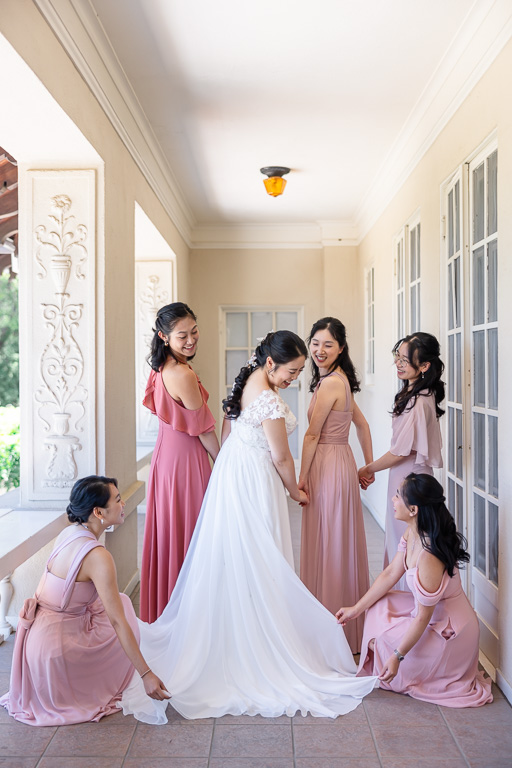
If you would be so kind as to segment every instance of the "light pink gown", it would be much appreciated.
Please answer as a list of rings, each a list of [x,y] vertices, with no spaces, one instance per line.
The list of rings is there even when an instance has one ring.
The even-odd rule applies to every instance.
[[[310,504],[303,509],[300,566],[300,576],[305,585],[330,612],[334,613],[342,606],[354,605],[369,588],[369,574],[366,543],[357,468],[348,440],[352,416],[350,387],[345,377],[333,371],[343,381],[346,388],[346,406],[344,411],[331,411],[324,423],[309,474]],[[360,617],[343,628],[353,654],[359,652],[363,631],[364,617]],[[308,410],[308,419],[311,419],[321,381],[317,386]]]
[[[397,676],[389,683],[380,682],[380,687],[410,696],[414,698],[448,707],[477,707],[492,701],[491,681],[478,671],[479,629],[477,617],[462,588],[458,568],[451,579],[445,570],[439,589],[434,593],[428,592],[420,585],[416,567],[405,570],[410,592],[391,591],[367,611],[358,675],[381,675],[387,660],[400,643],[417,612],[418,604],[435,607],[430,621],[422,636],[400,664]],[[398,550],[403,552],[405,566],[406,542],[402,537]],[[375,652],[368,651],[368,642],[375,637]]]
[[[197,436],[214,430],[215,421],[207,405],[208,393],[198,380],[199,386],[203,399],[203,404],[199,409],[189,410],[172,398],[165,388],[161,373],[152,371],[149,378],[143,403],[159,418],[159,433],[153,453],[147,489],[147,505],[141,571],[140,604],[140,619],[152,623],[159,617],[169,600],[184,560],[194,530],[211,472],[208,454]]]
[[[56,726],[100,720],[104,716],[119,711],[116,704],[133,676],[134,668],[125,653],[109,620],[92,582],[75,582],[84,557],[95,547],[102,546],[91,532],[77,526],[75,532],[53,550],[34,598],[26,599],[20,615],[13,656],[9,693],[1,698],[0,702],[15,719],[27,724],[42,726]],[[55,556],[70,543],[83,536],[84,542],[71,563],[66,580],[55,575],[48,570]],[[129,597],[120,594],[126,617],[138,641],[139,633],[136,617]]]
[[[386,518],[385,525],[385,546],[383,567],[386,567],[395,555],[401,538],[406,530],[406,523],[395,519],[392,499],[406,476],[412,472],[433,475],[433,468],[442,467],[442,444],[440,427],[435,408],[435,398],[433,394],[427,396],[419,395],[413,408],[407,409],[401,414],[392,418],[392,439],[389,451],[396,456],[405,456],[404,460],[390,469],[389,474]],[[404,578],[398,582],[397,589],[408,589]]]

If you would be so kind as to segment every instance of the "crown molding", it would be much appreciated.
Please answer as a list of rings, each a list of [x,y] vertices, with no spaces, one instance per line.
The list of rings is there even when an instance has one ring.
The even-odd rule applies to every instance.
[[[194,223],[194,217],[144,112],[89,0],[34,0],[34,2],[95,97],[127,149],[188,246],[191,242],[191,230]]]
[[[512,35],[512,3],[508,0],[477,0],[473,5],[436,70],[423,91],[357,209],[354,224],[358,234],[358,244],[364,238],[451,119],[510,39]]]
[[[318,249],[328,246],[339,246],[355,245],[357,241],[357,234],[351,222],[339,221],[319,221],[310,223],[268,224],[257,224],[251,223],[220,226],[215,225],[207,226],[197,226],[192,231],[192,249]]]

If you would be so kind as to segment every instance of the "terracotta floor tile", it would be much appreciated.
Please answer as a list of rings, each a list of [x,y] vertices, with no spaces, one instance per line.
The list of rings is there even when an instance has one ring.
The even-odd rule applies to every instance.
[[[294,728],[293,732],[296,757],[322,758],[375,757],[376,751],[368,725],[343,725],[339,727],[333,727],[329,725],[306,725]]]
[[[96,757],[124,757],[136,727],[136,721],[131,718],[129,722],[119,725],[112,725],[97,723],[89,723],[65,726],[59,727],[51,743],[46,752],[45,756],[67,757],[81,756]]]
[[[464,758],[452,758],[448,759],[444,757],[437,758],[425,757],[425,758],[413,756],[399,758],[393,757],[381,757],[382,768],[467,768],[467,764]]]
[[[376,757],[367,757],[359,758],[355,757],[337,758],[301,758],[296,760],[296,768],[381,768],[380,760]]]
[[[234,716],[230,715],[226,715],[216,720],[216,725],[289,725],[291,720],[288,716],[284,715],[273,718],[269,718],[258,715],[253,716],[247,715]]]
[[[289,758],[293,757],[291,725],[256,725],[219,725],[215,727],[212,746],[212,758],[236,757],[273,758]]]
[[[409,758],[411,754],[411,745],[414,745],[415,754],[421,755],[425,754],[432,758],[443,758],[448,759],[461,757],[460,752],[448,728],[443,725],[434,727],[426,726],[408,725],[406,728],[399,723],[394,726],[373,726],[373,732],[381,757]]]
[[[450,727],[468,761],[482,759],[492,759],[496,761],[507,759],[512,766],[512,727],[505,727],[501,724],[492,725],[487,723],[484,727],[475,727],[474,723],[450,723]]]
[[[340,717],[334,718],[315,717],[309,714],[305,716],[300,715],[296,715],[292,718],[293,726],[311,725],[346,726],[360,724],[367,725],[367,719],[365,711],[361,703],[356,709]]]
[[[471,759],[468,761],[471,768],[510,768],[512,763],[512,759],[510,756],[504,757],[499,757],[495,758],[492,754],[482,759]]]
[[[37,765],[37,768],[122,768],[123,761],[123,757],[88,757],[80,756],[70,757],[72,756],[62,757],[51,756],[47,757],[43,757]]]
[[[47,747],[56,732],[56,728],[37,727],[16,723],[12,724],[4,724],[0,725],[0,757],[37,757],[41,755]]]
[[[267,758],[212,758],[209,764],[209,768],[294,768],[293,758],[277,758],[273,757]]]
[[[38,758],[34,757],[22,758],[24,757],[7,757],[1,758],[0,756],[0,768],[36,768]]]
[[[200,724],[189,727],[178,725],[153,726],[140,723],[137,728],[127,756],[131,758],[178,757],[209,757],[213,729],[213,725],[204,725]]]
[[[512,708],[506,699],[502,698],[494,701],[481,707],[472,708],[468,707],[459,709],[441,707],[440,711],[450,726],[459,723],[466,723],[471,724],[475,727],[487,727],[487,725],[503,725],[512,728]]]
[[[394,725],[398,723],[405,726],[418,724],[444,727],[444,722],[441,714],[437,706],[405,696],[385,691],[387,697],[373,698],[367,697],[363,704],[371,726]]]
[[[198,758],[179,757],[175,758],[163,757],[138,757],[134,758],[126,757],[122,768],[208,768],[208,757]]]
[[[215,718],[188,719],[184,717],[179,713],[171,706],[167,706],[166,713],[168,720],[168,725],[193,725],[197,724],[214,726]]]

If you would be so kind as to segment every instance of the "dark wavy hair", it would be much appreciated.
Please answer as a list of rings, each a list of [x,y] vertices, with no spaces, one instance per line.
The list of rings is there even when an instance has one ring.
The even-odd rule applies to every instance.
[[[118,487],[117,479],[93,475],[77,480],[71,491],[69,503],[66,510],[70,523],[86,523],[95,507],[105,508],[110,498],[110,485],[112,484]]]
[[[356,370],[351,360],[348,347],[345,327],[339,319],[332,317],[325,317],[318,320],[313,326],[307,340],[310,345],[314,336],[318,331],[327,330],[338,343],[342,349],[338,357],[331,367],[329,373],[340,367],[347,377],[350,387],[351,393],[360,392],[360,382],[357,376]],[[321,378],[318,367],[311,355],[312,377],[310,383],[310,392],[314,391]]]
[[[456,530],[455,521],[446,506],[442,485],[431,475],[411,473],[405,477],[400,490],[401,495],[407,507],[418,506],[417,523],[418,531],[423,547],[441,561],[445,566],[450,578],[454,573],[454,568],[470,561],[470,555],[466,550],[467,542],[461,533]]]
[[[408,380],[404,381],[402,387],[395,397],[392,415],[401,415],[406,409],[410,410],[415,404],[418,396],[428,396],[434,393],[436,414],[439,419],[444,413],[439,404],[445,399],[445,385],[441,378],[444,369],[444,365],[440,358],[440,346],[436,337],[431,334],[423,332],[417,332],[400,339],[394,346],[392,352],[396,356],[401,345],[406,342],[408,346],[408,358],[411,365],[418,371],[420,366],[425,363],[430,363],[428,370],[416,380],[412,388],[408,389]]]
[[[177,359],[172,351],[170,345],[166,345],[164,341],[158,334],[160,332],[168,336],[172,331],[179,320],[190,316],[195,321],[197,321],[197,317],[187,304],[180,302],[174,302],[159,309],[156,315],[154,333],[151,343],[151,350],[147,360],[153,370],[159,371],[170,356]],[[189,359],[193,359],[192,355]]]
[[[289,362],[301,356],[307,358],[308,354],[307,348],[303,340],[296,334],[290,331],[282,330],[275,332],[270,332],[255,349],[253,360],[242,367],[234,382],[231,394],[222,402],[222,407],[227,418],[234,419],[240,415],[241,409],[241,400],[244,387],[250,375],[256,368],[264,366],[268,356],[272,359],[276,367]]]

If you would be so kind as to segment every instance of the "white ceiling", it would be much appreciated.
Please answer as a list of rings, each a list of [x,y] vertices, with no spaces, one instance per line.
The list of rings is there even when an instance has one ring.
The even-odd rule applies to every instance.
[[[483,19],[494,0],[276,0],[90,0],[166,158],[196,226],[328,222],[353,223],[405,129],[415,119],[430,88],[453,64],[450,58],[470,20],[478,15]],[[284,195],[273,199],[265,193],[259,167],[276,164],[292,168]]]

